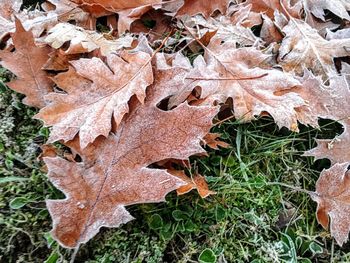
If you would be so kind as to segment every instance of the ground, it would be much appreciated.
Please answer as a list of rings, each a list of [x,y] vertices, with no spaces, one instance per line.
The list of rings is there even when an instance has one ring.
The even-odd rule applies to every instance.
[[[303,151],[314,147],[314,138],[330,138],[342,131],[341,127],[329,121],[321,121],[322,130],[301,127],[300,133],[293,133],[277,127],[270,118],[263,118],[248,124],[243,124],[233,121],[228,121],[215,127],[214,131],[221,133],[224,141],[230,143],[231,148],[216,150],[208,149],[208,157],[195,157],[191,160],[193,168],[205,176],[211,189],[217,193],[204,200],[195,192],[179,197],[174,193],[167,196],[167,203],[138,205],[127,208],[136,219],[118,229],[104,229],[91,241],[80,249],[76,262],[331,262],[350,262],[349,246],[339,248],[331,238],[329,232],[324,230],[317,224],[315,213],[316,204],[305,194],[286,187],[282,187],[279,183],[314,191],[315,183],[322,169],[329,167],[329,162],[325,160],[315,162],[310,158],[301,156]],[[50,238],[51,219],[45,207],[45,200],[63,198],[62,193],[55,189],[48,180],[43,165],[38,159],[40,148],[48,136],[49,131],[38,121],[30,119],[37,111],[22,104],[21,96],[9,90],[3,83],[11,78],[10,73],[1,69],[0,114],[0,256],[0,262],[66,262],[72,251],[60,247]]]
[[[195,157],[191,159],[193,171],[197,171],[206,177],[209,187],[217,193],[203,200],[195,191],[179,197],[174,193],[168,194],[166,203],[137,205],[127,208],[136,219],[117,229],[104,229],[91,241],[80,249],[76,262],[205,262],[350,262],[350,245],[339,248],[326,230],[317,223],[315,213],[316,205],[307,194],[295,190],[295,187],[313,191],[321,170],[330,166],[329,160],[321,160],[314,162],[311,158],[301,156],[303,152],[315,146],[315,138],[332,138],[341,132],[341,125],[322,119],[320,130],[304,127],[297,133],[278,128],[270,118],[263,118],[248,124],[237,123],[233,119],[215,127],[214,131],[222,134],[223,140],[232,146],[227,149],[213,150],[208,148],[208,157]],[[38,158],[40,154],[40,146],[48,139],[49,130],[38,121],[31,119],[37,111],[20,103],[22,96],[9,90],[4,83],[12,77],[8,71],[0,70],[0,262],[68,262],[72,251],[62,248],[50,238],[51,220],[45,205],[46,199],[59,199],[64,196],[48,181],[43,164]],[[39,1],[26,1],[31,4]],[[281,185],[290,185],[292,188]]]

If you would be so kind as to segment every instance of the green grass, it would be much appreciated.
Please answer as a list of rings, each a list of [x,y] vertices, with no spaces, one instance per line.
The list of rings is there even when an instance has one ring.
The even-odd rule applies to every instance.
[[[289,188],[283,188],[276,183],[282,183],[313,191],[319,172],[330,163],[326,160],[314,162],[309,158],[300,156],[302,152],[314,146],[314,138],[330,138],[340,131],[339,125],[326,121],[322,122],[322,131],[302,127],[302,131],[298,134],[278,129],[271,119],[264,118],[249,124],[240,124],[231,120],[213,129],[220,132],[224,141],[231,144],[230,149],[210,150],[207,158],[191,158],[193,170],[205,175],[210,188],[218,193],[203,200],[194,192],[178,198],[175,193],[168,194],[166,203],[136,205],[128,208],[135,220],[117,229],[103,229],[92,241],[81,247],[77,257],[77,262],[213,262],[286,262],[348,262],[350,258],[347,247],[341,249],[333,242],[328,232],[323,230],[316,222],[315,213],[316,204],[305,194]],[[72,251],[61,248],[49,236],[51,221],[45,206],[45,198],[61,198],[62,194],[50,184],[37,157],[40,153],[39,147],[47,138],[48,130],[41,127],[40,122],[30,119],[36,112],[20,103],[21,97],[1,85],[0,102],[0,262],[62,262],[69,259]],[[2,70],[2,82],[7,80],[11,77]]]

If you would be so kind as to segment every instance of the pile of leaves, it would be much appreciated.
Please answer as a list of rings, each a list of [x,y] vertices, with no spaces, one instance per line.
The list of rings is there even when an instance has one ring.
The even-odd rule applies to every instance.
[[[122,1],[98,0],[48,0],[34,10],[23,10],[21,0],[2,0],[0,14],[1,65],[15,74],[17,78],[7,84],[10,88],[25,95],[24,103],[41,110],[34,116],[51,129],[48,145],[43,146],[42,156],[51,182],[67,196],[64,200],[47,200],[47,206],[53,221],[52,236],[64,247],[77,248],[97,234],[101,227],[117,227],[133,219],[125,207],[133,204],[163,201],[167,193],[176,190],[181,195],[195,188],[203,198],[213,193],[199,173],[189,178],[184,171],[189,165],[189,156],[206,154],[203,145],[215,148],[229,146],[219,139],[220,135],[210,132],[212,127],[233,118],[242,122],[249,122],[260,116],[270,115],[280,128],[285,127],[297,133],[299,124],[317,128],[319,118],[336,120],[343,125],[344,133],[331,140],[317,140],[318,146],[304,154],[318,159],[327,158],[332,162],[331,168],[323,171],[316,185],[316,191],[308,193],[318,203],[317,219],[324,228],[328,228],[340,246],[347,241],[350,228],[349,188],[350,104],[350,3],[346,0],[250,0],[244,1],[222,0],[144,0]]]

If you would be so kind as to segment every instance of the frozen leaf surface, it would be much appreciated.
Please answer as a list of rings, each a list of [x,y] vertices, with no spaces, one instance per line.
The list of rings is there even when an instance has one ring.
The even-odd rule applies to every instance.
[[[67,247],[74,247],[86,242],[96,234],[102,226],[109,227],[116,227],[131,220],[132,216],[126,211],[125,206],[139,203],[162,202],[167,193],[178,188],[184,184],[182,180],[173,176],[165,170],[149,168],[147,167],[153,163],[168,159],[186,160],[192,155],[206,152],[200,145],[201,140],[209,131],[212,125],[212,118],[217,114],[217,108],[210,106],[189,106],[186,102],[169,111],[161,111],[156,105],[164,98],[173,92],[172,80],[175,76],[173,72],[166,71],[159,74],[155,85],[151,87],[144,105],[137,102],[132,111],[117,131],[106,139],[97,139],[94,144],[79,152],[85,162],[81,163],[70,162],[58,157],[45,159],[49,172],[49,178],[58,188],[66,194],[66,200],[48,200],[47,205],[54,222],[53,235],[61,244]]]

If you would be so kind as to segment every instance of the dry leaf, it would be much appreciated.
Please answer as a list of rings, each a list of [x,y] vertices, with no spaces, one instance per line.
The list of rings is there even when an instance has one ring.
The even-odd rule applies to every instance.
[[[338,121],[343,125],[344,129],[342,134],[333,139],[327,139],[317,140],[317,147],[305,153],[306,156],[313,156],[317,159],[328,158],[333,163],[331,164],[338,163],[350,162],[350,156],[349,152],[350,146],[350,108],[343,105],[350,105],[350,90],[349,85],[344,77],[336,76],[331,78],[329,87],[324,87],[330,91],[331,96],[329,96],[327,103],[328,103],[327,108],[328,112],[326,116],[319,115],[321,117],[326,118]]]
[[[150,88],[144,105],[134,105],[133,110],[127,117],[115,134],[111,134],[107,139],[101,137],[93,144],[83,150],[81,156],[85,160],[85,153],[95,159],[92,165],[86,165],[82,163],[74,163],[58,158],[45,158],[49,171],[49,177],[56,187],[65,193],[67,198],[63,200],[47,200],[47,205],[54,222],[53,237],[66,247],[75,247],[86,242],[96,234],[102,226],[109,227],[116,227],[131,220],[132,216],[126,211],[125,206],[140,203],[158,202],[163,201],[167,193],[181,186],[183,182],[170,174],[166,170],[147,168],[150,164],[170,158],[184,160],[195,154],[203,153],[204,149],[200,145],[200,141],[208,132],[212,124],[212,118],[217,114],[217,108],[209,106],[193,107],[185,103],[170,111],[162,111],[155,106],[163,99],[173,92],[172,77],[176,76],[176,70],[158,72],[156,84]],[[193,121],[189,122],[190,117]]]
[[[80,54],[67,54],[63,51],[59,49],[54,51],[49,54],[49,60],[43,65],[43,69],[45,70],[56,71],[66,71],[68,70],[70,65],[69,61],[77,60],[80,58]]]
[[[329,75],[333,75],[335,70],[333,59],[337,57],[342,57],[350,55],[350,39],[340,39],[326,40],[318,34],[318,32],[307,24],[301,21],[299,21],[293,19],[289,23],[283,30],[286,35],[282,42],[279,52],[279,56],[278,59],[284,70],[288,72],[295,72],[299,74],[303,73],[305,67],[306,68],[311,69],[315,74],[324,76],[324,78],[328,78]]]
[[[241,24],[247,27],[251,27],[259,25],[263,23],[263,19],[262,14],[268,17],[274,21],[276,13],[280,13],[287,17],[292,16],[290,17],[300,18],[300,16],[302,5],[298,2],[294,5],[292,5],[290,0],[248,0],[241,4],[236,7],[237,13],[233,15],[234,22],[235,20],[239,20]]]
[[[204,176],[201,175],[197,173],[194,175],[192,179],[187,176],[184,172],[185,171],[173,170],[169,170],[168,172],[173,175],[185,182],[186,184],[180,187],[176,190],[178,195],[183,195],[195,189],[196,189],[201,197],[204,198],[208,197],[210,195],[216,194],[216,193],[210,190]]]
[[[26,95],[26,98],[22,101],[27,105],[41,108],[46,105],[44,98],[45,95],[52,91],[53,82],[49,78],[49,76],[42,68],[48,59],[49,48],[45,47],[39,47],[35,45],[32,33],[25,31],[20,21],[16,19],[16,32],[11,36],[16,49],[12,52],[6,50],[0,52],[1,65],[14,73],[17,77],[17,79],[12,81],[8,84],[10,88],[18,92]]]
[[[233,0],[218,0],[214,1],[202,0],[184,0],[184,5],[177,11],[176,15],[179,16],[186,15],[193,16],[199,14],[201,14],[206,18],[210,17],[216,10],[220,11],[220,13],[225,14],[229,5],[229,3]]]
[[[86,29],[94,29],[95,27],[95,22],[93,18],[87,13],[82,10],[77,4],[72,2],[73,1],[65,0],[48,0],[42,4],[42,6],[45,11],[57,14],[60,22],[64,22],[75,21],[75,25],[83,27]]]
[[[209,146],[210,148],[218,150],[219,148],[219,146],[223,148],[229,148],[230,146],[231,145],[225,142],[221,141],[220,140],[220,134],[216,133],[209,133],[203,138],[205,145]]]
[[[107,10],[108,10],[115,13],[123,10],[141,7],[142,6],[153,6],[158,5],[162,3],[162,0],[132,0],[124,1],[104,0],[73,0],[84,6],[100,6]]]
[[[348,11],[350,11],[350,2],[347,0],[331,0],[333,1],[325,0],[304,0],[304,8],[307,12],[311,12],[314,16],[324,21],[325,21],[325,10],[329,10],[330,11],[342,19],[345,19],[350,20],[350,15],[349,17]]]
[[[208,65],[200,56],[195,61],[195,70],[186,78],[194,82],[192,86],[201,86],[202,98],[210,96],[210,100],[214,100],[225,103],[228,98],[233,98],[233,104],[234,114],[237,119],[244,121],[250,121],[264,112],[268,112],[272,116],[279,127],[287,127],[292,130],[297,130],[297,117],[296,108],[305,105],[304,100],[297,94],[292,91],[293,87],[300,85],[300,82],[291,76],[276,69],[271,68],[267,69],[259,68],[259,66],[264,66],[268,56],[253,48],[242,48],[238,49],[230,48],[230,45],[222,44],[217,39],[210,44],[207,52],[209,59]],[[279,96],[277,92],[285,93]]]
[[[131,25],[133,22],[139,19],[146,13],[152,9],[152,7],[150,6],[143,6],[136,8],[132,9],[128,9],[118,12],[118,18],[119,16],[118,23],[118,34],[120,35],[126,32],[126,31],[130,31]]]
[[[90,52],[99,49],[104,57],[111,53],[121,49],[131,47],[134,38],[128,35],[117,39],[108,39],[102,34],[100,34],[94,31],[89,31],[79,27],[66,23],[59,23],[53,28],[49,31],[49,35],[45,38],[45,42],[51,46],[56,49],[61,48],[67,41],[71,41],[69,47],[65,52],[68,54],[74,54]]]
[[[256,37],[250,29],[242,26],[239,24],[233,25],[229,18],[223,16],[219,16],[215,18],[211,18],[205,19],[201,16],[197,16],[191,18],[185,22],[186,26],[197,28],[200,26],[202,29],[196,34],[200,37],[204,36],[208,31],[212,31],[216,32],[216,37],[221,39],[222,41],[231,43],[238,46],[259,46],[262,42],[260,38]]]
[[[12,15],[19,12],[22,4],[22,0],[1,0],[0,16],[8,20],[12,20]]]
[[[298,18],[300,17],[301,8],[301,4],[297,2],[296,4],[292,5],[290,0],[248,0],[243,4],[246,6],[251,5],[251,11],[255,13],[263,13],[265,14],[272,19],[274,19],[274,15],[275,11],[277,11],[285,15],[289,15],[293,17]]]
[[[100,58],[82,59],[71,62],[75,69],[71,68],[68,72],[60,74],[54,79],[57,85],[68,94],[53,93],[46,97],[51,103],[37,114],[36,117],[44,121],[45,125],[53,127],[50,137],[50,141],[62,140],[67,141],[71,140],[79,133],[81,147],[84,148],[95,140],[100,135],[107,137],[112,128],[111,124],[113,119],[118,126],[123,117],[129,110],[128,102],[133,95],[136,95],[139,101],[143,102],[146,88],[153,83],[153,74],[150,62],[151,56],[143,51],[131,53],[124,51],[121,55],[111,54],[107,55],[107,65]]]
[[[318,203],[317,212],[317,220],[326,230],[330,224],[331,235],[332,235],[341,247],[348,239],[350,228],[350,222],[349,218],[350,212],[350,174],[348,170],[349,163],[336,164],[329,169],[323,171],[316,184],[316,190],[315,194],[311,194],[312,199]]]

